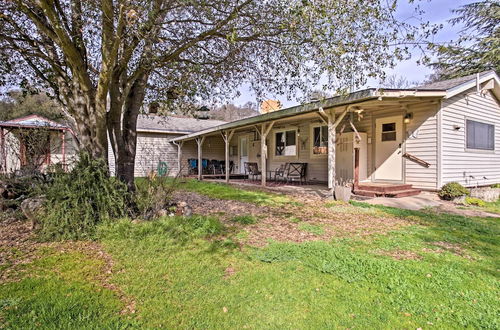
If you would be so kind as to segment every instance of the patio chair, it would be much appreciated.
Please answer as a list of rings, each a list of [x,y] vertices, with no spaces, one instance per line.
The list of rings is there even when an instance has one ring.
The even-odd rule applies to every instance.
[[[286,171],[284,175],[284,179],[286,179],[287,183],[298,180],[301,184],[306,183],[306,177],[307,163],[289,163],[288,170],[289,171]]]
[[[197,166],[197,159],[189,159],[187,160],[188,164],[188,174],[197,174],[198,171]]]
[[[277,168],[274,172],[274,180],[276,183],[278,179],[284,180],[285,173],[288,173],[289,163],[284,163],[286,164],[281,164],[279,168]]]
[[[254,162],[245,162],[244,164],[245,174],[248,176],[249,180],[251,176],[253,181],[254,180],[259,176],[262,175],[258,168],[258,164]]]

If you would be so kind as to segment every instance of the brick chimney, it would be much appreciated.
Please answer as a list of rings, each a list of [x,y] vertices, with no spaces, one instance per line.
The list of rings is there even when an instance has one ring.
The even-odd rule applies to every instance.
[[[260,106],[260,113],[263,114],[279,110],[282,108],[281,102],[278,100],[266,100],[262,102]]]

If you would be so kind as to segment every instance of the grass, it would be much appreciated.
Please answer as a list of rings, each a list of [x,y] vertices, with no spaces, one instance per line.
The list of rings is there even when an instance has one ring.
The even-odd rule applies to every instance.
[[[318,236],[324,234],[324,229],[322,226],[318,225],[311,224],[301,222],[298,226],[299,230],[305,231]]]
[[[485,206],[482,209],[488,212],[499,214],[500,214],[500,200],[496,201],[498,202],[487,202]]]
[[[43,329],[64,328],[68,329],[79,328],[97,329],[106,328],[116,328],[129,325],[131,321],[119,316],[122,305],[116,294],[110,290],[103,287],[93,279],[99,275],[102,264],[99,260],[91,259],[77,252],[59,253],[53,249],[46,249],[41,252],[41,258],[28,266],[20,267],[23,272],[31,274],[18,281],[0,284],[0,328],[22,329],[35,328]]]
[[[195,192],[209,197],[227,200],[232,200],[250,203],[265,206],[283,207],[289,205],[302,205],[302,204],[285,195],[256,190],[250,190],[240,189],[230,185],[210,182],[206,182],[190,179],[183,182],[178,182],[178,188],[184,190]]]
[[[498,239],[500,232],[499,219],[483,218],[469,218],[452,215],[409,211],[354,202],[346,207],[361,215],[368,213],[410,219],[414,224],[385,235],[303,243],[299,244],[274,242],[263,248],[238,248],[221,223],[215,217],[167,218],[157,221],[134,223],[126,221],[101,226],[98,234],[100,243],[113,258],[115,270],[109,279],[128,297],[132,297],[136,303],[136,314],[119,315],[123,305],[115,293],[102,287],[93,279],[100,270],[101,262],[74,252],[48,251],[28,269],[20,282],[3,284],[0,288],[0,319],[10,327],[81,328],[222,328],[414,328],[499,328],[500,305],[497,298],[500,293],[498,275],[500,250]],[[313,230],[307,223],[300,222],[299,226]],[[245,238],[245,231],[234,234]],[[408,256],[398,260],[394,254]]]
[[[245,225],[252,224],[254,224],[258,221],[256,217],[251,215],[240,215],[232,218],[231,221]]]

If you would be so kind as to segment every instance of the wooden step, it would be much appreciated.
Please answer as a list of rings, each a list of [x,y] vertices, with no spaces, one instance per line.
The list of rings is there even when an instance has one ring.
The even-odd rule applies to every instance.
[[[390,192],[397,191],[413,189],[411,184],[404,184],[384,185],[380,184],[382,185],[371,184],[367,185],[360,184],[358,187],[359,190],[369,191],[384,192]]]
[[[354,194],[359,196],[372,197],[385,197],[398,198],[418,195],[421,191],[417,189],[412,188],[410,189],[406,189],[387,192],[378,191],[370,190],[364,190],[358,189],[354,191]]]
[[[413,196],[419,195],[421,192],[420,190],[411,188],[413,189],[402,190],[398,191],[388,192],[384,195],[387,197],[390,197],[397,198]]]

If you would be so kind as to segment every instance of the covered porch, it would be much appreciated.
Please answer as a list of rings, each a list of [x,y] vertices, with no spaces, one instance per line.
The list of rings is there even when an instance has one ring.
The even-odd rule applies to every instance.
[[[416,181],[435,189],[436,183],[431,180],[436,174],[436,146],[428,145],[436,133],[436,117],[443,92],[397,90],[393,91],[365,90],[349,94],[231,122],[203,131],[172,139],[178,150],[178,167],[182,168],[187,161],[182,148],[187,143],[195,143],[197,152],[191,159],[202,165],[197,167],[194,174],[200,180],[207,179],[222,180],[228,183],[233,180],[258,180],[261,186],[272,186],[284,180],[275,180],[276,172],[291,164],[305,164],[304,180],[299,183],[319,185],[331,191],[337,185],[351,184],[358,193],[380,186],[379,192],[407,190]],[[219,171],[207,171],[205,166],[215,153],[222,165]],[[254,170],[249,171],[248,164],[252,164]],[[297,180],[292,180],[294,186]]]

